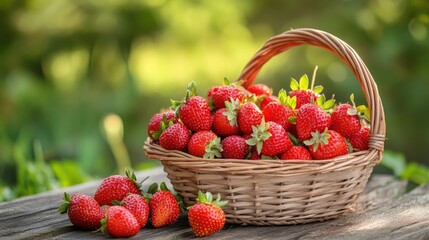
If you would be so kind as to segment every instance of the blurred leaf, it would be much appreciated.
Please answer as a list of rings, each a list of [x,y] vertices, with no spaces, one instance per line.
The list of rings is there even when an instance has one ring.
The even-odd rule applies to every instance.
[[[398,177],[401,177],[406,167],[406,160],[404,154],[396,152],[386,150],[383,155],[383,158],[380,164],[385,167],[393,171],[394,175]]]
[[[59,181],[61,187],[65,187],[75,185],[81,183],[82,183],[91,179],[89,176],[84,173],[76,161],[72,160],[63,160],[59,161],[52,161],[51,164],[52,169],[56,177]]]
[[[429,169],[425,166],[421,164],[417,163],[411,163],[407,165],[407,166],[404,170],[401,176],[402,178],[407,179],[417,184],[422,185],[429,182]]]

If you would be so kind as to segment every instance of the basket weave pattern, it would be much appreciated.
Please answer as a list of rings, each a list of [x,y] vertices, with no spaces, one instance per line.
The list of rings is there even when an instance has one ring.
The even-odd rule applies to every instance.
[[[369,144],[369,149],[326,160],[308,161],[299,161],[263,160],[255,161],[231,159],[208,159],[198,158],[184,152],[166,150],[154,143],[148,138],[144,145],[144,149],[148,157],[160,160],[175,190],[183,197],[186,204],[194,204],[199,189],[215,193],[220,193],[225,200],[229,200],[229,204],[224,209],[227,218],[227,222],[237,224],[262,225],[281,225],[307,223],[335,218],[345,213],[352,211],[359,194],[363,191],[374,166],[381,160],[384,147],[385,133],[385,123],[383,107],[378,92],[377,86],[367,68],[356,52],[347,44],[338,38],[328,33],[313,29],[297,29],[288,31],[269,39],[247,64],[238,79],[244,80],[244,87],[250,86],[254,81],[261,67],[274,56],[285,51],[290,48],[305,44],[316,46],[327,50],[335,54],[349,66],[359,82],[371,112],[371,126]]]

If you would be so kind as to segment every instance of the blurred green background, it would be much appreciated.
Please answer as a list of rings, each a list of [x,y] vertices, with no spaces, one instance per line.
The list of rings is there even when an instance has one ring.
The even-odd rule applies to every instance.
[[[418,175],[415,182],[423,183],[429,180],[429,171],[423,166],[429,164],[426,151],[429,143],[428,105],[429,99],[429,35],[429,2],[425,0],[321,1],[249,1],[242,0],[190,1],[155,0],[135,1],[108,0],[104,1],[90,0],[65,1],[33,0],[24,1],[2,0],[0,6],[0,201],[102,177],[118,172],[128,165],[141,170],[155,166],[157,162],[146,158],[142,146],[147,136],[146,128],[149,118],[160,109],[169,107],[170,98],[179,99],[183,97],[187,82],[195,80],[203,97],[211,85],[222,83],[223,78],[236,79],[246,63],[268,38],[293,28],[308,27],[324,30],[341,38],[358,52],[370,70],[378,85],[386,113],[388,137],[385,166],[395,175],[411,178]],[[315,65],[319,66],[317,82],[325,86],[325,95],[335,93],[338,101],[348,101],[348,97],[353,91],[357,97],[357,104],[365,103],[357,81],[344,63],[328,52],[312,47],[302,46],[289,50],[273,59],[263,68],[256,81],[271,85],[276,93],[281,87],[288,89],[290,77],[299,78],[303,73],[311,74]]]

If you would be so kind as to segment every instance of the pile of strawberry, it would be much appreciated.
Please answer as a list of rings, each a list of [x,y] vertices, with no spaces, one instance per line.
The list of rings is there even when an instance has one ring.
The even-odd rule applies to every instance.
[[[369,110],[363,105],[356,107],[353,94],[350,96],[351,104],[347,103],[335,104],[334,98],[328,99],[322,94],[323,86],[314,86],[314,75],[309,89],[309,78],[305,75],[298,80],[292,79],[290,84],[291,90],[288,94],[284,89],[280,90],[278,96],[272,96],[272,89],[263,84],[250,85],[246,90],[240,86],[240,82],[230,83],[226,80],[222,86],[214,86],[208,92],[206,98],[197,95],[195,83],[191,82],[188,86],[186,97],[181,101],[172,101],[171,109],[154,115],[148,125],[148,136],[156,143],[168,150],[178,150],[186,152],[197,157],[210,158],[241,159],[250,159],[315,160],[328,159],[347,154],[354,151],[367,150],[369,135]]]
[[[104,179],[96,191],[94,197],[80,193],[76,193],[72,197],[68,193],[64,193],[64,202],[59,208],[60,213],[68,213],[69,219],[73,225],[82,230],[90,230],[96,232],[100,231],[113,237],[133,237],[147,224],[150,218],[151,225],[155,228],[159,228],[174,224],[178,220],[180,215],[183,211],[182,204],[178,196],[169,191],[163,182],[158,189],[158,183],[151,184],[146,194],[141,191],[141,183],[137,182],[135,174],[131,171],[127,171],[126,176],[118,175],[113,175]],[[220,201],[220,194],[214,201],[210,192],[204,194],[200,191],[198,194],[197,203],[189,208],[188,213],[188,221],[194,233],[198,237],[202,237],[210,235],[222,229],[225,223],[225,214],[221,208],[227,204],[227,201]]]

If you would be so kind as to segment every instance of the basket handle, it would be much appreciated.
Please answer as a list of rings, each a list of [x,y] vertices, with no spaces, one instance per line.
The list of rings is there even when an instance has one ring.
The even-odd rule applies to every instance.
[[[240,75],[238,79],[244,81],[243,86],[246,88],[252,84],[261,68],[266,62],[276,55],[285,51],[293,47],[305,44],[316,46],[327,50],[333,53],[345,62],[350,68],[358,80],[360,84],[371,112],[371,126],[369,143],[368,143],[370,151],[374,154],[379,154],[377,162],[381,161],[382,153],[384,149],[384,145],[386,130],[384,111],[381,99],[379,95],[377,86],[368,69],[357,53],[345,42],[329,33],[319,30],[306,28],[291,30],[270,38],[254,56],[249,61]]]

